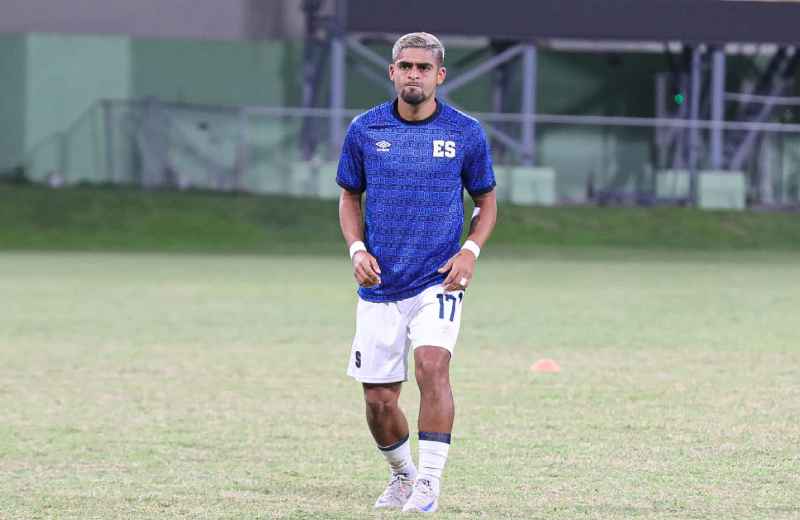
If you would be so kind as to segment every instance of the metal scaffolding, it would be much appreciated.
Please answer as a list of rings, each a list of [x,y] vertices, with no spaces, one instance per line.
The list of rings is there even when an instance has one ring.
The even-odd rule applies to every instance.
[[[726,92],[726,47],[729,43],[727,29],[708,27],[706,32],[696,19],[688,28],[677,23],[686,17],[664,14],[668,32],[683,40],[665,42],[647,38],[648,34],[627,30],[621,38],[638,38],[652,52],[653,45],[660,45],[672,65],[671,71],[656,78],[656,121],[662,121],[653,125],[657,168],[689,171],[689,194],[684,203],[697,204],[699,170],[741,170],[751,161],[795,74],[800,58],[800,52],[792,45],[784,42],[792,36],[782,24],[766,32],[755,26],[744,35],[759,41],[774,41],[779,43],[771,60],[752,89],[738,93]],[[520,165],[537,165],[537,123],[547,119],[536,110],[538,48],[549,45],[557,37],[560,46],[571,37],[593,38],[579,32],[589,30],[580,18],[591,2],[587,0],[563,0],[572,17],[556,28],[542,26],[540,20],[526,35],[489,33],[487,47],[476,53],[487,57],[449,80],[439,88],[439,96],[452,104],[452,93],[488,73],[492,76],[491,104],[496,121],[483,119],[484,128],[499,151],[512,153]],[[324,0],[304,0],[303,5],[308,20],[303,83],[303,108],[320,107],[324,61],[328,58],[330,77],[327,105],[331,114],[328,130],[329,160],[338,152],[345,129],[346,69],[348,52],[359,59],[353,65],[363,76],[393,96],[393,88],[386,78],[387,59],[365,44],[363,33],[351,33],[365,28],[367,16],[372,16],[374,31],[394,33],[415,29],[400,17],[388,17],[389,7],[373,5],[373,11],[365,13],[363,0],[328,0],[329,16],[321,16]],[[783,17],[789,8],[800,15],[800,6],[777,5],[755,11],[750,6],[736,5],[738,21],[754,16]],[[461,2],[467,20],[477,12],[491,19],[488,27],[500,27],[495,22],[500,18],[515,18],[516,27],[522,14],[500,9],[476,11],[475,2]],[[318,125],[306,123],[304,127],[304,157],[310,158],[320,141]],[[509,114],[511,76],[517,72],[522,76],[518,113]],[[609,19],[606,26],[595,27],[595,39],[612,37],[616,22]],[[546,18],[556,3],[547,0],[524,9],[540,12]],[[506,114],[515,116],[520,132],[510,132],[501,117]],[[701,5],[709,17],[724,2],[708,2]],[[467,24],[459,31],[463,34],[478,34],[482,28]],[[731,115],[736,122],[754,124],[732,131],[728,119]],[[686,103],[671,103],[670,98],[677,93],[684,95]],[[663,13],[667,2],[656,1],[650,7]],[[592,117],[576,116],[573,120],[596,124]],[[607,5],[612,11],[626,3],[615,0]],[[683,120],[685,125],[664,124],[666,120]],[[553,34],[560,29],[578,31],[574,34]],[[437,10],[455,2],[448,0],[435,6]],[[437,20],[429,30],[437,31],[442,20]],[[606,118],[607,124],[614,125],[613,118]]]

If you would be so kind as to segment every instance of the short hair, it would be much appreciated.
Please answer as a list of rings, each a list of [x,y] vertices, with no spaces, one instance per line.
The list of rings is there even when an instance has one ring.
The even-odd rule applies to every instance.
[[[392,50],[392,62],[396,61],[403,50],[409,48],[420,48],[432,51],[439,61],[439,65],[444,65],[445,51],[444,47],[438,38],[430,33],[422,32],[415,32],[401,36],[394,44]]]

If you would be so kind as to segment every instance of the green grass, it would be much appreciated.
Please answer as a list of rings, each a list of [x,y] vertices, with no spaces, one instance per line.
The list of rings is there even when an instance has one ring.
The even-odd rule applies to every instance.
[[[337,202],[274,196],[228,194],[151,192],[106,188],[78,188],[51,190],[41,187],[0,184],[0,250],[169,251],[231,253],[238,252],[280,254],[345,254],[337,222]],[[514,206],[502,203],[500,209],[498,227],[492,239],[492,250],[524,255],[541,247],[671,249],[706,250],[800,250],[800,213],[713,212],[679,208],[535,208]]]
[[[57,253],[0,253],[0,519],[212,518],[396,518],[400,514],[374,514],[369,507],[382,489],[387,472],[365,425],[360,387],[344,374],[354,327],[355,297],[347,258],[311,256]],[[796,518],[800,515],[798,440],[800,436],[800,324],[800,255],[791,252],[703,253],[617,251],[607,254],[551,250],[520,258],[488,254],[479,261],[475,282],[465,302],[463,326],[452,367],[457,417],[439,518],[597,519]],[[527,367],[541,357],[556,358],[564,371],[555,375],[533,375]],[[417,409],[418,391],[409,383],[401,399],[413,424]]]

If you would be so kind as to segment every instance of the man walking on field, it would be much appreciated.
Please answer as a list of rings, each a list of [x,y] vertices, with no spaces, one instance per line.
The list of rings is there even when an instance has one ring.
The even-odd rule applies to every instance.
[[[375,504],[375,508],[398,508],[412,512],[436,512],[443,470],[447,460],[454,417],[454,405],[449,378],[449,365],[458,335],[466,289],[472,279],[476,261],[496,222],[495,179],[486,137],[478,122],[435,98],[436,88],[445,81],[444,48],[436,37],[427,33],[410,33],[398,39],[393,48],[389,73],[398,97],[355,117],[346,134],[336,178],[342,189],[339,207],[340,225],[349,250],[359,288],[355,336],[347,372],[363,385],[368,426],[391,471],[389,484]],[[408,351],[413,350],[416,379],[421,395],[419,419],[419,466],[415,466],[411,456],[408,421],[397,405],[402,383],[408,379]],[[464,219],[463,195],[465,188],[476,204],[467,241],[459,245]],[[362,196],[366,192],[366,211],[362,218]]]

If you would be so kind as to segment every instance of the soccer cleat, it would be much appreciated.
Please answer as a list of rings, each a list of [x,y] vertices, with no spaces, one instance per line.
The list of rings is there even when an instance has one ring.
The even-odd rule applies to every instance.
[[[413,489],[413,492],[403,507],[402,512],[409,512],[432,513],[438,509],[438,496],[433,489],[429,480],[425,479],[418,479]]]
[[[382,494],[377,500],[374,506],[375,509],[386,508],[394,508],[398,509],[403,507],[411,495],[414,487],[414,481],[408,478],[405,474],[400,473],[398,474],[393,474],[388,485]]]

